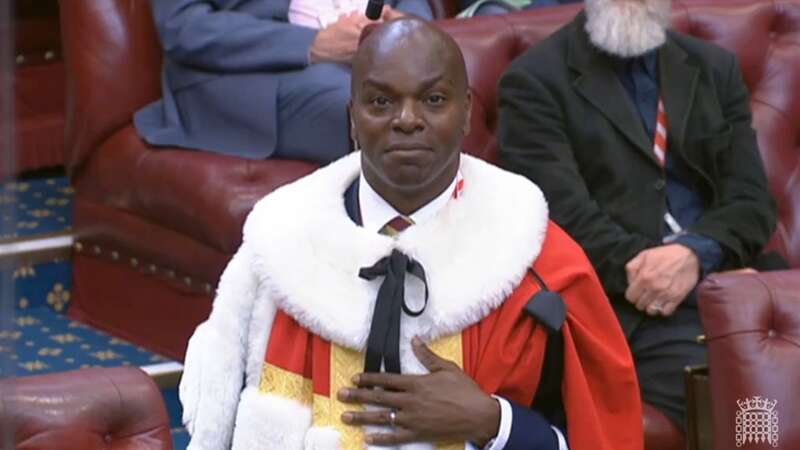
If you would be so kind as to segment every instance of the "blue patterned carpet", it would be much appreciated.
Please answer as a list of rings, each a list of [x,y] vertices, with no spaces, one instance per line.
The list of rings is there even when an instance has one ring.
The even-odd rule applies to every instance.
[[[72,222],[72,199],[74,192],[66,177],[51,177],[7,183],[0,187],[0,211],[5,211],[9,209],[16,212],[15,216],[3,213],[0,239],[5,239],[70,230]]]
[[[16,362],[16,376],[65,371],[90,367],[143,366],[167,361],[166,358],[97,330],[79,322],[71,320],[47,306],[42,307],[21,309],[15,314],[14,327],[10,330],[0,331],[0,350],[4,351],[8,349],[11,353],[10,359]],[[0,371],[0,376],[8,375]]]
[[[43,307],[48,307],[58,313],[65,313],[71,298],[70,292],[72,275],[71,264],[67,261],[54,261],[33,265],[20,265],[12,273],[15,289],[14,295],[15,303],[15,314],[21,314],[27,311]]]
[[[19,265],[9,272],[1,273],[4,280],[12,280],[14,285],[13,302],[13,317],[0,325],[0,362],[0,377],[32,375],[65,371],[88,367],[143,366],[169,361],[167,358],[66,317],[71,298],[72,269],[69,261],[54,261],[32,265]],[[72,202],[73,192],[66,177],[50,177],[5,184],[0,187],[0,240],[10,239],[69,231],[72,223]],[[175,450],[184,450],[188,444],[188,434],[181,424],[181,410],[176,387],[162,391],[170,417]]]

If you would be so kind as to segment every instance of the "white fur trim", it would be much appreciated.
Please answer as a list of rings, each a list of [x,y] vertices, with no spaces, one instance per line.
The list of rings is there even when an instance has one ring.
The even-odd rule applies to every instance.
[[[307,433],[305,439],[305,445],[304,450],[340,450],[340,434],[334,427],[312,427]]]
[[[311,424],[312,414],[310,407],[293,400],[280,397],[270,394],[262,394],[254,387],[248,387],[243,391],[236,418],[232,450],[302,450],[304,446],[304,437]]]
[[[253,302],[258,299],[258,284],[249,265],[252,258],[246,246],[242,246],[226,268],[220,280],[217,296],[209,319],[198,327],[189,342],[179,392],[184,411],[183,420],[192,438],[189,448],[209,450],[226,449],[230,447],[231,433],[242,384],[242,374],[245,369],[245,342],[248,337],[247,328],[254,307]]]
[[[246,368],[246,385],[251,386],[259,384],[264,363],[264,359],[274,319],[277,309],[274,302],[260,297],[255,303],[249,327],[249,333]]]
[[[433,220],[409,228],[397,240],[370,232],[352,223],[344,208],[342,193],[360,173],[360,153],[355,153],[277,190],[258,202],[248,219],[244,232],[245,244],[251,247],[253,267],[270,298],[305,327],[324,338],[356,350],[364,349],[380,279],[369,282],[358,278],[358,268],[370,266],[396,248],[421,262],[427,272],[430,291],[429,305],[424,314],[414,319],[403,316],[404,336],[411,329],[408,322],[416,322],[415,333],[426,339],[432,339],[461,330],[484,317],[511,293],[540,252],[547,228],[547,206],[541,191],[529,181],[469,156],[461,155],[461,171],[465,180],[465,188],[459,200],[449,202]]]

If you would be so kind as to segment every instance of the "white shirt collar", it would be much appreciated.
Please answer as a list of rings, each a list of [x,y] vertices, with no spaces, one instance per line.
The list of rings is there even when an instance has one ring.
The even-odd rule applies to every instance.
[[[366,229],[377,233],[387,223],[398,215],[402,215],[376,192],[365,179],[362,171],[359,178],[358,195],[362,222],[362,226]],[[424,223],[436,215],[447,203],[452,198],[458,182],[464,178],[459,170],[450,185],[438,196],[409,216],[417,224]]]

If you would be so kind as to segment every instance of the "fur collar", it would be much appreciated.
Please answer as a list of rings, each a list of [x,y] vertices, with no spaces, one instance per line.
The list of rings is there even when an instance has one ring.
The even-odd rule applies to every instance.
[[[428,340],[460,331],[483,318],[502,303],[518,284],[541,250],[548,222],[547,206],[540,189],[525,178],[509,173],[473,157],[461,154],[461,170],[466,184],[459,200],[451,200],[433,220],[408,229],[395,239],[367,231],[351,222],[344,208],[343,193],[360,172],[360,153],[355,153],[269,194],[257,203],[244,225],[244,243],[254,254],[254,270],[270,298],[302,325],[325,339],[359,351],[365,347],[375,300],[382,279],[367,281],[358,277],[358,268],[370,266],[396,248],[420,262],[426,270],[430,294],[427,310],[416,319],[403,315],[401,328]],[[407,296],[422,291],[408,288]]]

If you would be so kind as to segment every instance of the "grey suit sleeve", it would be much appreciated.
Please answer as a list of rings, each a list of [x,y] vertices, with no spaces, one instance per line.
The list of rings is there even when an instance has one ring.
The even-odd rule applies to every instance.
[[[503,75],[499,84],[499,119],[498,124],[499,162],[502,167],[525,176],[537,184],[543,191],[550,206],[550,216],[576,240],[580,243],[592,262],[610,298],[622,298],[627,287],[626,263],[642,250],[659,244],[642,235],[625,229],[613,220],[592,197],[579,169],[569,135],[566,130],[566,120],[561,106],[543,83],[523,69],[513,67]]]
[[[227,73],[300,69],[307,66],[309,50],[318,30],[291,24],[275,18],[269,19],[260,18],[244,12],[233,10],[237,0],[151,0],[155,23],[165,52],[168,58],[179,64],[213,72]]]
[[[407,13],[415,15],[421,18],[430,20],[433,19],[433,12],[427,0],[400,0],[393,2],[390,2],[394,4],[394,8]]]

